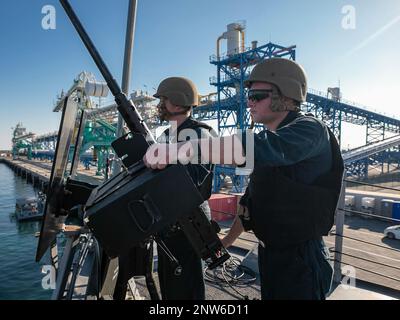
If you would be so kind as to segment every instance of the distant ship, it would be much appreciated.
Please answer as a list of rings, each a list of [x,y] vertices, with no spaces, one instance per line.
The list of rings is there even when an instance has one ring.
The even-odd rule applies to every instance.
[[[44,212],[45,196],[40,193],[38,197],[20,198],[16,200],[16,205],[15,216],[18,221],[37,220],[42,219]]]

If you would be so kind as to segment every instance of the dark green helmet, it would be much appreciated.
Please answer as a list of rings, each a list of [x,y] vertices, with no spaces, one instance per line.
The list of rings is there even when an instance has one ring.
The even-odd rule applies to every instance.
[[[171,77],[166,79],[161,82],[154,97],[158,98],[165,97],[169,99],[171,103],[177,106],[189,107],[198,106],[198,93],[196,87],[192,81],[186,78],[180,77]]]

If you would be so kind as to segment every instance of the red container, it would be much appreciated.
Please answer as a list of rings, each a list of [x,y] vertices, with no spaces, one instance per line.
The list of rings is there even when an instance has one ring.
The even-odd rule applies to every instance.
[[[210,206],[212,219],[218,222],[221,221],[229,220],[233,219],[237,212],[237,195],[221,194],[213,194],[208,201]]]

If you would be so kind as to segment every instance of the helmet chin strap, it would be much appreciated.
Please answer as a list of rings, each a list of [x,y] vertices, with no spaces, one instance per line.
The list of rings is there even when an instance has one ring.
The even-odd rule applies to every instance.
[[[158,116],[161,121],[165,121],[169,120],[169,118],[174,116],[183,115],[187,113],[189,111],[190,107],[189,107],[185,110],[180,111],[176,112],[172,112],[168,111],[166,107],[164,102],[160,102],[160,103],[158,106]]]

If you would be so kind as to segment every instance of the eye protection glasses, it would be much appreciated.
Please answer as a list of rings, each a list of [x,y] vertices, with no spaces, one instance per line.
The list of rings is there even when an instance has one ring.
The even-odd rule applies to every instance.
[[[268,98],[271,96],[272,90],[249,90],[247,96],[248,100],[254,102],[258,102]]]

